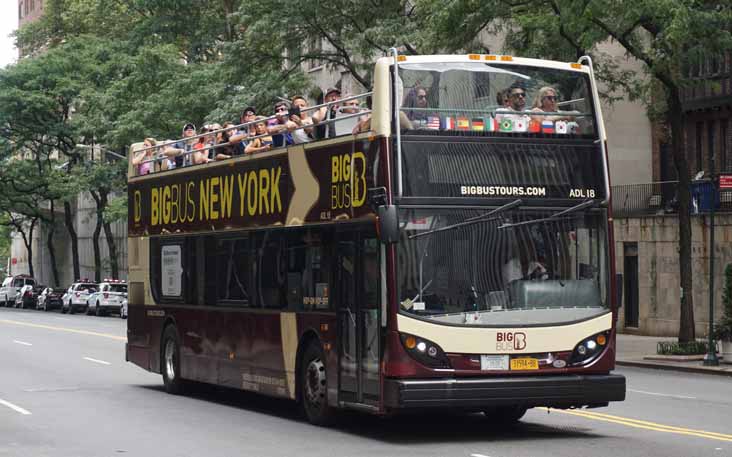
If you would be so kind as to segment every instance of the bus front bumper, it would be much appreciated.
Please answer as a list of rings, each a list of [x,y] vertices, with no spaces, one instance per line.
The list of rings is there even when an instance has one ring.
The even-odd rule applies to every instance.
[[[479,410],[483,407],[506,405],[520,405],[526,407],[546,406],[559,408],[605,406],[612,401],[624,401],[626,391],[626,381],[624,376],[615,374],[603,375],[572,375],[487,378],[384,379],[384,398],[386,407],[393,409],[443,408],[447,407]]]

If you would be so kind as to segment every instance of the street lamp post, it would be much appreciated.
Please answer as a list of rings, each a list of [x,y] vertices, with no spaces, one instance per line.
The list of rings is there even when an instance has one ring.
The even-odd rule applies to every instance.
[[[714,282],[715,239],[715,208],[717,200],[717,195],[718,187],[715,170],[715,161],[713,148],[709,147],[709,155],[710,175],[709,179],[712,187],[711,192],[712,199],[710,207],[710,227],[709,280],[709,321],[708,350],[703,362],[703,366],[719,366],[719,361],[716,354],[716,348],[714,342],[714,297],[715,293]]]

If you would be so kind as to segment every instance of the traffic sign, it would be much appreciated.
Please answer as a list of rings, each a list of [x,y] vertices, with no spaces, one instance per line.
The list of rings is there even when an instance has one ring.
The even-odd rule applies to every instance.
[[[720,175],[719,178],[719,188],[722,189],[732,189],[732,175]]]

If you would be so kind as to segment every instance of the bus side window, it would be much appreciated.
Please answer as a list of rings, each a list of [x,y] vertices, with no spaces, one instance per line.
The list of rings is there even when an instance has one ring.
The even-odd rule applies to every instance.
[[[252,300],[250,283],[251,257],[250,243],[248,238],[235,238],[223,239],[211,236],[206,242],[206,250],[212,254],[207,255],[206,272],[205,300],[208,305],[219,304],[233,306],[251,306]]]
[[[328,254],[327,235],[322,229],[313,229],[300,233],[296,249],[291,252],[291,261],[288,266],[291,271],[295,271],[299,268],[302,273],[298,279],[293,275],[292,279],[299,281],[288,284],[288,291],[298,290],[296,299],[289,305],[295,305],[296,310],[314,310],[321,311],[330,309],[329,293],[330,275],[330,258]]]
[[[259,303],[262,308],[279,309],[285,307],[287,303],[285,286],[286,282],[285,261],[286,263],[286,239],[282,230],[274,230],[264,233],[258,243],[257,256],[257,280]]]

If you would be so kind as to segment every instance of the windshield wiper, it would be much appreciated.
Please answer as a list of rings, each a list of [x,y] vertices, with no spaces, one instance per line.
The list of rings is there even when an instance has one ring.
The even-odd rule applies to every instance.
[[[509,203],[494,209],[485,214],[467,219],[462,222],[435,229],[430,230],[408,236],[409,240],[429,235],[440,232],[446,231],[465,226],[471,225],[482,222],[486,222],[497,219],[497,217],[491,217],[519,206],[524,202],[520,198]]]
[[[504,224],[498,227],[499,230],[509,228],[556,220],[572,213],[596,206],[601,201],[590,199],[572,207],[558,212],[544,218],[534,219],[520,222]]]

